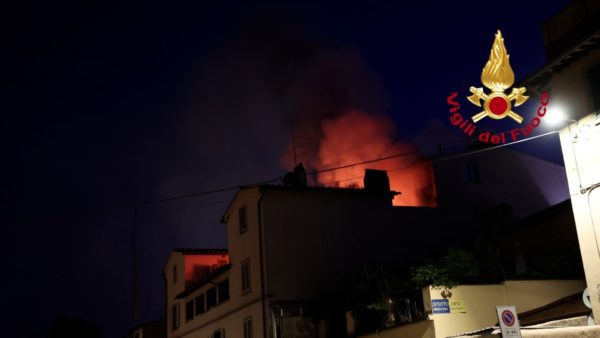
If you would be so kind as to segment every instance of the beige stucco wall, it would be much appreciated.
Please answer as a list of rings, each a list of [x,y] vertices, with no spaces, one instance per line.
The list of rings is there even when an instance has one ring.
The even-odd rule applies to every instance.
[[[171,309],[177,301],[175,300],[175,296],[183,291],[185,287],[183,253],[173,251],[170,255],[164,270],[163,272],[166,279],[166,321],[167,337],[170,338],[174,337],[172,329],[173,321]],[[173,266],[177,266],[177,282],[174,283],[172,278]],[[184,312],[184,304],[180,304],[180,320],[182,315]]]
[[[253,324],[253,331],[254,337],[262,337],[262,319],[261,315],[262,311],[262,306],[260,301],[258,301],[240,309],[235,309],[231,312],[227,312],[219,311],[219,317],[206,323],[200,328],[189,328],[192,330],[187,332],[182,332],[181,337],[190,338],[208,338],[216,330],[223,328],[225,331],[225,337],[243,337],[243,323],[246,318],[252,318]]]
[[[231,269],[211,281],[217,283],[229,278],[230,299],[187,321],[186,322],[185,310],[185,303],[193,300],[198,296],[215,285],[208,283],[184,298],[176,301],[175,296],[184,290],[183,271],[183,256],[175,251],[170,257],[165,269],[167,280],[167,330],[169,338],[190,337],[199,337],[206,338],[216,330],[224,328],[226,337],[243,337],[243,323],[246,318],[253,318],[253,332],[255,337],[261,337],[263,333],[262,309],[260,275],[260,265],[257,204],[259,196],[259,189],[241,189],[229,207],[225,217],[228,236],[228,249]],[[241,261],[250,258],[250,269],[251,287],[250,291],[242,292]],[[247,223],[248,227],[246,233],[240,234],[239,229],[238,208],[246,206]],[[173,331],[172,327],[171,308],[177,301],[180,305],[180,327]],[[173,264],[179,264],[181,273],[177,283],[170,283]]]
[[[593,126],[600,121],[592,114],[579,120],[577,124],[573,124],[560,132],[561,144],[569,186],[571,200],[586,279],[589,289],[593,312],[596,318],[600,318],[600,251],[599,246],[600,238],[599,234],[600,228],[600,187],[586,191],[581,191],[596,184],[600,183],[600,126]]]
[[[600,237],[600,188],[582,192],[582,190],[600,183],[600,126],[596,125],[600,121],[592,111],[593,106],[591,88],[586,72],[590,68],[600,62],[600,49],[597,48],[553,77],[550,86],[553,95],[551,104],[559,105],[564,109],[569,118],[577,121],[560,130],[560,138],[571,199],[586,278],[592,302],[593,311],[596,318],[600,318],[600,251],[599,247]]]
[[[367,335],[360,336],[360,338],[404,338],[402,337],[411,338],[435,338],[434,322],[431,320],[424,320],[390,329]]]
[[[268,190],[263,198],[263,220],[266,260],[267,293],[276,300],[303,300],[312,299],[337,287],[349,273],[352,268],[367,261],[384,261],[391,258],[383,253],[391,251],[389,243],[397,243],[404,238],[398,234],[405,234],[404,227],[409,224],[392,224],[392,208],[389,202],[359,194],[310,190],[302,191]]]
[[[259,188],[252,188],[250,189],[241,189],[236,196],[229,207],[225,216],[226,222],[228,241],[228,247],[231,267],[230,274],[230,293],[232,299],[242,298],[241,283],[241,262],[249,257],[250,261],[251,292],[243,297],[259,297],[261,292],[259,239],[258,218],[258,202],[260,195]],[[240,235],[239,229],[239,213],[238,211],[241,206],[246,206],[247,231]]]
[[[497,321],[496,306],[514,305],[519,313],[531,310],[550,303],[566,296],[583,291],[585,287],[585,282],[581,280],[549,280],[545,281],[508,281],[503,284],[485,285],[461,285],[451,290],[452,294],[449,300],[462,300],[466,308],[466,313],[430,314],[429,318],[435,322],[435,337],[445,337],[495,325]],[[441,292],[430,287],[423,290],[424,303],[426,312],[431,313],[431,299],[442,299]]]

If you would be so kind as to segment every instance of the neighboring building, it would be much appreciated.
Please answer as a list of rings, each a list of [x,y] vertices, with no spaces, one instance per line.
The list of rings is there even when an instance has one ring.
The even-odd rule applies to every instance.
[[[585,282],[581,280],[520,280],[518,281],[507,281],[501,284],[477,285],[460,285],[451,290],[451,295],[444,297],[441,290],[428,287],[423,289],[423,299],[425,306],[425,310],[428,315],[427,319],[417,321],[371,334],[360,336],[360,338],[393,338],[400,337],[423,338],[442,338],[497,325],[498,320],[495,306],[514,305],[519,313],[532,313],[542,307],[555,303],[563,298],[577,293],[581,303],[581,293],[585,287]],[[554,318],[561,317],[553,314]],[[575,313],[571,309],[569,313]],[[433,304],[437,305],[435,310]]]
[[[144,323],[139,325],[134,328],[130,338],[167,338],[166,324],[164,319],[160,319],[152,322]]]
[[[527,182],[527,170],[537,170],[550,174],[563,173],[562,167],[510,150],[500,149],[497,154],[487,153],[440,161],[435,166],[442,193],[456,198],[444,199],[439,208],[417,207],[392,207],[394,192],[390,192],[386,172],[367,170],[364,189],[307,187],[305,178],[288,177],[285,186],[266,185],[241,188],[225,211],[222,222],[227,224],[229,261],[218,268],[192,277],[193,264],[189,263],[210,252],[187,250],[174,250],[165,269],[167,288],[168,338],[189,337],[315,337],[320,330],[323,336],[337,336],[345,334],[346,322],[343,309],[334,315],[318,313],[323,299],[339,292],[356,266],[374,262],[408,266],[421,263],[425,259],[471,239],[464,235],[472,229],[472,209],[469,203],[494,204],[530,198],[522,207],[523,213],[529,213],[556,201],[543,197],[543,191],[550,186],[559,186],[565,182],[543,176]],[[515,170],[521,174],[526,193],[499,194],[515,177]],[[465,181],[459,170],[466,160],[477,165],[477,181]],[[492,169],[491,160],[500,155],[505,161],[505,171]],[[497,184],[490,178],[495,175],[506,184]],[[326,319],[329,327],[324,327],[319,319]]]
[[[175,249],[169,257],[164,269],[164,275],[166,286],[166,329],[167,337],[179,337],[188,327],[189,321],[201,313],[229,300],[229,284],[227,273],[230,267],[228,251],[223,249]],[[190,298],[192,303],[182,301],[182,298],[194,291],[194,298]]]
[[[343,335],[346,329],[344,311],[327,318],[329,328],[319,327],[319,321],[315,319],[323,296],[334,294],[345,283],[353,268],[362,263],[409,261],[422,256],[413,252],[417,246],[415,239],[427,235],[431,238],[443,237],[444,232],[436,226],[435,208],[400,208],[391,206],[394,193],[390,191],[385,172],[368,171],[364,189],[352,189],[264,185],[240,189],[225,212],[222,220],[227,226],[229,263],[187,286],[182,281],[184,272],[179,268],[188,257],[185,251],[174,251],[165,268],[167,291],[168,324],[169,338],[188,337],[315,337],[318,331],[328,331],[331,336]]]
[[[487,149],[483,148],[464,152],[439,156],[434,161],[434,168],[438,207],[449,209],[461,209],[472,211],[474,207],[504,204],[510,204],[517,219],[525,217],[564,201],[569,198],[567,181],[564,167],[517,151],[506,148]]]
[[[548,59],[548,64],[523,82],[533,93],[549,92],[551,97],[548,114],[562,110],[569,121],[560,132],[561,144],[581,253],[595,318],[600,318],[600,276],[600,235],[600,168],[600,158],[598,154],[600,147],[600,2],[592,0],[574,0],[566,8],[544,23],[543,28]]]
[[[502,284],[482,285],[460,285],[451,290],[451,296],[447,298],[449,305],[449,313],[434,313],[432,306],[432,301],[437,300],[441,301],[445,299],[441,294],[441,290],[437,290],[430,287],[423,290],[425,309],[433,323],[436,337],[447,337],[485,327],[494,326],[498,320],[495,307],[507,305],[515,306],[518,312],[525,312],[548,304],[575,293],[582,293],[585,286],[584,280],[521,280],[517,281],[506,281]]]

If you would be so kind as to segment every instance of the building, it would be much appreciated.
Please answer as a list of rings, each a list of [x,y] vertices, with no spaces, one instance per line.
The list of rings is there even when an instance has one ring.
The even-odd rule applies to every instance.
[[[483,149],[439,156],[434,161],[434,168],[438,207],[449,209],[472,209],[478,206],[505,204],[511,204],[515,218],[520,219],[564,201],[569,198],[566,174],[563,166],[534,157],[518,151],[507,148],[498,148],[489,150]]]
[[[139,325],[134,328],[132,333],[128,338],[166,338],[166,333],[165,320],[161,319],[150,322],[144,323]]]
[[[211,264],[200,262],[216,252],[186,249],[174,250],[165,268],[167,288],[168,337],[207,337],[220,338],[224,336],[255,337],[314,337],[318,334],[334,336],[345,334],[346,328],[345,308],[338,308],[335,314],[322,314],[324,299],[340,292],[355,266],[372,262],[409,266],[459,243],[462,234],[471,229],[468,201],[478,200],[483,203],[499,203],[503,201],[482,198],[493,194],[491,175],[499,175],[507,180],[515,176],[509,169],[501,174],[486,170],[494,155],[481,153],[477,156],[465,157],[471,163],[479,163],[477,168],[482,170],[476,182],[466,182],[461,175],[441,174],[437,176],[444,192],[464,190],[464,183],[470,188],[461,198],[462,206],[447,207],[443,202],[440,208],[416,207],[392,207],[392,198],[397,193],[390,191],[385,171],[367,170],[365,177],[365,189],[306,187],[306,179],[288,176],[283,186],[265,185],[241,188],[226,209],[222,221],[227,227],[229,251],[218,251],[211,259],[218,261],[221,253],[229,255],[214,268]],[[509,150],[501,150],[509,166],[526,166],[552,173],[561,167]],[[460,168],[464,163],[464,158],[439,162],[438,169],[451,172],[450,167]],[[533,182],[544,187],[565,183],[554,179]],[[540,202],[532,201],[531,211],[551,202],[541,197]],[[536,186],[529,189],[534,194],[540,193]]]
[[[547,65],[522,82],[535,93],[549,92],[551,97],[548,114],[556,114],[561,112],[566,116],[560,132],[561,146],[565,164],[571,201],[574,213],[581,254],[595,318],[600,318],[600,269],[599,227],[600,221],[600,158],[598,152],[600,142],[600,3],[592,0],[574,0],[567,7],[544,23],[543,30],[548,59]]]
[[[427,319],[417,321],[371,334],[360,336],[362,338],[395,338],[400,337],[423,338],[432,338],[451,337],[465,332],[469,332],[488,327],[492,332],[498,321],[495,306],[508,305],[516,306],[518,313],[526,313],[554,303],[565,297],[576,295],[581,300],[581,292],[585,286],[584,280],[520,280],[516,281],[506,281],[500,284],[478,285],[460,285],[452,289],[451,297],[443,296],[441,291],[430,287],[424,288],[423,293],[425,309],[428,314]],[[560,335],[549,335],[544,337],[559,337]],[[432,304],[436,305],[435,309]]]
[[[414,248],[415,238],[431,231],[436,225],[435,208],[398,208],[391,206],[394,193],[390,191],[385,172],[368,171],[364,189],[352,189],[308,187],[302,184],[283,186],[266,185],[241,188],[226,209],[222,221],[227,226],[228,242],[228,261],[206,274],[190,276],[197,269],[186,262],[211,252],[188,250],[175,250],[171,255],[165,268],[168,316],[168,338],[189,337],[315,337],[320,330],[334,336],[346,333],[344,310],[332,315],[320,313],[322,297],[336,293],[356,265],[373,261],[390,261],[407,260],[420,255],[409,255]],[[327,327],[318,319],[327,319]],[[399,210],[404,210],[402,217],[398,216]]]
[[[198,316],[206,308],[211,308],[229,300],[229,284],[227,273],[230,268],[230,263],[228,251],[224,249],[175,249],[170,255],[164,268],[163,274],[166,286],[166,337],[175,337],[174,333],[183,331],[190,319],[194,317],[196,308]],[[191,292],[196,296],[190,300],[193,303],[180,301]]]

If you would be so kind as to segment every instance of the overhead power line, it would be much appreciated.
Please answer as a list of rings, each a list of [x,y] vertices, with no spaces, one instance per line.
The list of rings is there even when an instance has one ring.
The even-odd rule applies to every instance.
[[[239,189],[240,187],[262,185],[282,181],[281,177],[250,183],[243,184],[209,190],[193,193],[151,200],[131,204],[126,207],[135,207],[170,201],[194,197]],[[355,166],[377,162],[395,158],[417,154],[417,151],[409,151],[411,152],[400,153],[375,159],[368,160],[331,168],[324,169],[308,173],[306,175],[316,175],[320,173],[343,169]]]
[[[239,189],[241,187],[262,185],[282,181],[282,177],[278,177],[272,179],[226,187],[209,190],[193,193],[151,200],[131,204],[126,207],[139,207],[152,204],[195,197]],[[438,162],[472,155],[532,140],[554,134],[558,133],[558,131],[553,131],[534,136],[520,140],[486,148],[431,160],[434,162]],[[366,164],[378,162],[400,157],[415,155],[419,152],[415,150],[406,152],[364,161],[328,168],[307,173],[307,175],[313,176],[324,172],[328,172]],[[472,139],[465,139],[461,141],[453,142],[452,145],[471,143]],[[408,165],[401,168],[391,170],[403,170],[413,165],[418,161],[414,160]],[[435,150],[434,147],[425,150]]]

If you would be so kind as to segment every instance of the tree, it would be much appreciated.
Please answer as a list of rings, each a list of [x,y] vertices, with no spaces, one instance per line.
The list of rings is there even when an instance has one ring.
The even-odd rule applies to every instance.
[[[467,251],[459,249],[451,248],[446,255],[435,263],[427,264],[414,268],[412,274],[412,280],[415,286],[419,289],[425,286],[430,285],[437,289],[444,289],[443,294],[448,294],[450,290],[462,282],[468,281],[478,276],[479,272],[477,261],[471,253]]]

